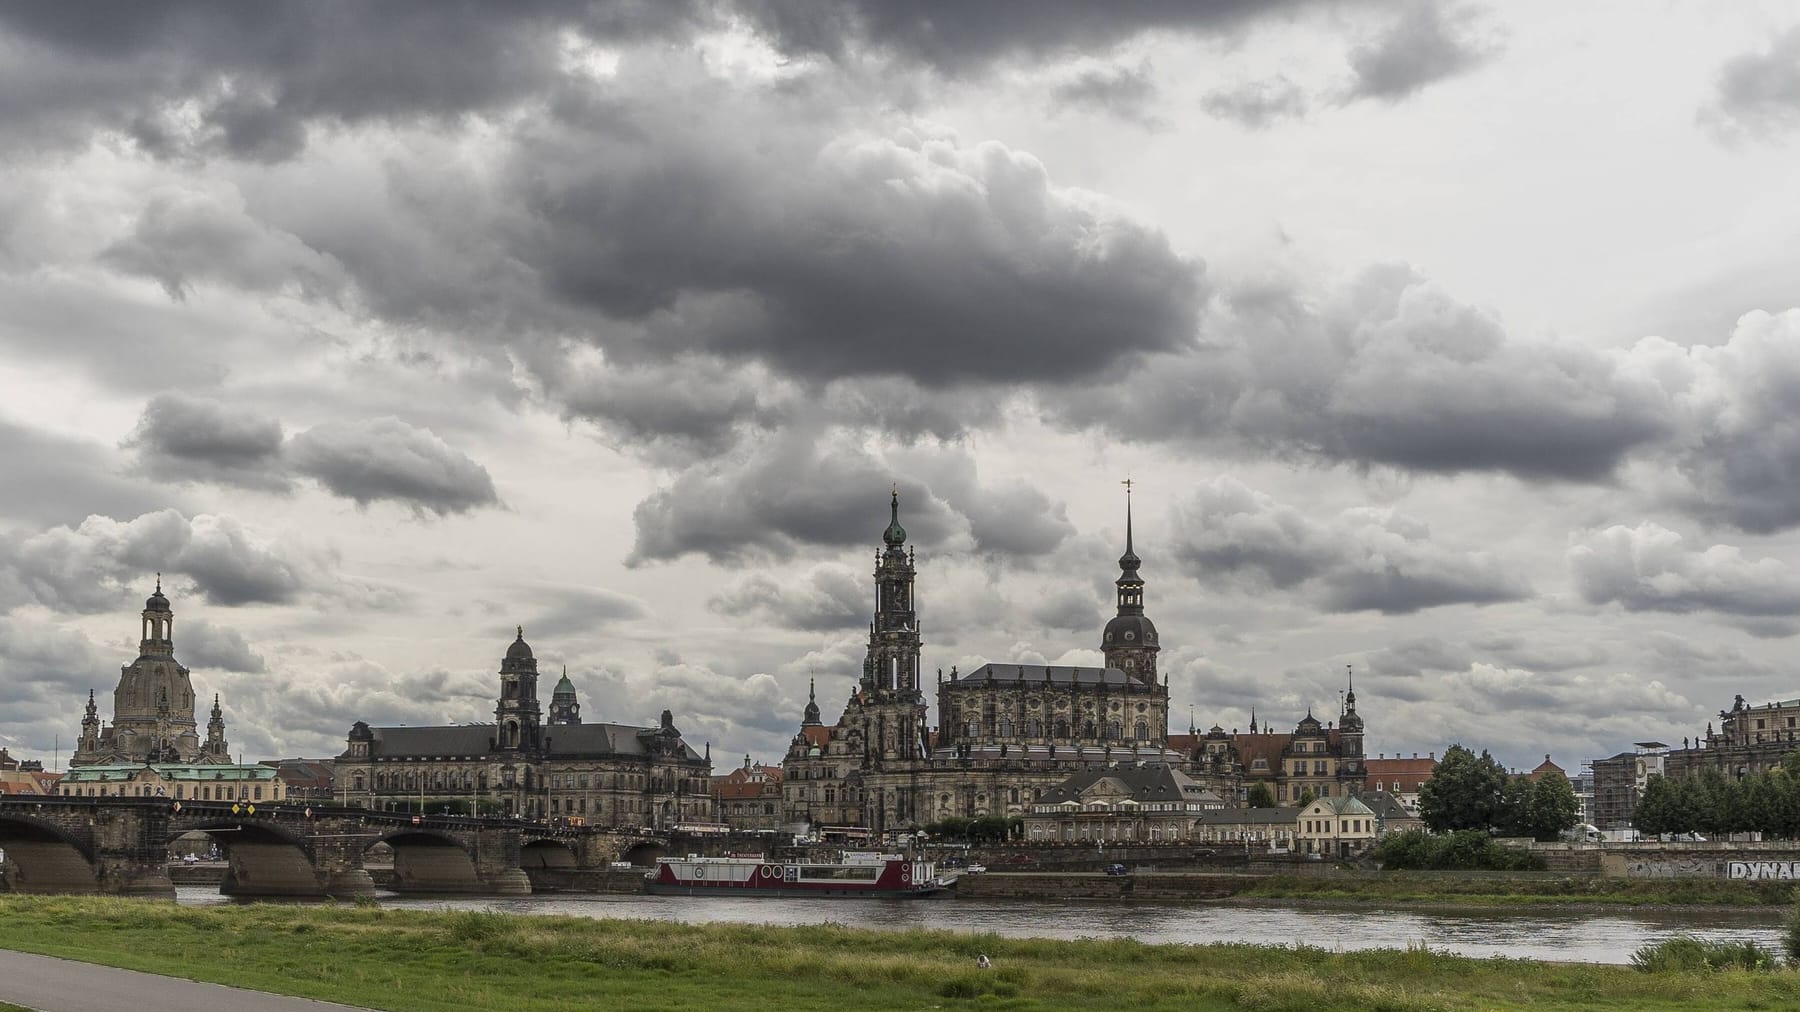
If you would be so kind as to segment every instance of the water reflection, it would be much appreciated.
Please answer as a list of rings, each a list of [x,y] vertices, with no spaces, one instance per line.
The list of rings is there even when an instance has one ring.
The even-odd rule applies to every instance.
[[[1308,944],[1341,950],[1418,946],[1478,957],[1492,956],[1599,963],[1627,963],[1637,947],[1681,933],[1708,939],[1754,941],[1778,952],[1782,911],[1752,912],[1693,911],[1608,913],[1483,911],[1463,913],[1212,905],[1192,907],[1149,905],[1057,904],[970,900],[894,900],[677,897],[637,895],[540,896],[508,898],[417,898],[382,894],[382,906],[397,909],[449,910],[474,909],[524,914],[655,920],[693,923],[722,922],[792,925],[831,923],[870,928],[929,928],[1017,937],[1129,937],[1156,943],[1209,943],[1227,941],[1274,945]],[[193,905],[228,902],[208,888],[178,888],[179,902]]]

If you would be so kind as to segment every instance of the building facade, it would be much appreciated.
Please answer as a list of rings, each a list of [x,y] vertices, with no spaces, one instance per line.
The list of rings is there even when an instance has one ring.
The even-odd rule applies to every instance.
[[[1024,838],[1033,843],[1094,843],[1170,842],[1192,840],[1202,814],[1225,809],[1224,800],[1174,767],[1161,763],[1147,766],[1130,765],[1107,766],[1078,773],[1044,793],[1023,815]]]
[[[141,615],[140,651],[136,659],[123,667],[113,698],[112,723],[103,724],[91,689],[69,766],[158,763],[211,765],[231,763],[220,699],[214,695],[205,740],[200,738],[195,717],[195,697],[189,671],[175,659],[173,643],[174,614],[168,598],[163,594],[159,575],[154,593],[147,599]]]
[[[783,803],[783,772],[780,766],[755,765],[747,754],[743,766],[712,778],[714,813],[718,821],[735,831],[777,831],[786,825]]]
[[[537,692],[537,662],[520,629],[501,662],[494,723],[455,726],[373,727],[359,720],[348,734],[347,749],[334,762],[337,789],[345,802],[383,810],[450,811],[574,820],[606,827],[668,829],[682,824],[711,823],[710,760],[687,745],[665,709],[658,727],[582,722],[573,685],[565,673],[553,691],[550,719],[545,721]]]
[[[242,765],[152,763],[148,764],[98,764],[72,768],[63,775],[56,792],[63,797],[101,797],[164,798],[174,801],[225,801],[249,803],[279,803],[287,800],[286,787],[274,768],[260,764]]]
[[[1160,635],[1145,609],[1145,588],[1127,499],[1126,543],[1115,585],[1116,612],[1099,634],[1102,667],[987,663],[967,673],[938,671],[935,688],[936,728],[932,728],[922,677],[922,638],[915,603],[916,559],[900,523],[896,493],[874,571],[876,605],[861,677],[835,724],[822,722],[813,686],[801,726],[783,762],[786,816],[795,828],[844,825],[886,833],[921,827],[948,817],[1026,816],[1050,790],[1083,770],[1170,766],[1229,805],[1241,802],[1249,783],[1266,782],[1280,799],[1355,795],[1364,783],[1363,731],[1352,685],[1336,722],[1324,726],[1309,713],[1290,734],[1228,734],[1216,726],[1207,734],[1170,738],[1167,678],[1159,671]]]

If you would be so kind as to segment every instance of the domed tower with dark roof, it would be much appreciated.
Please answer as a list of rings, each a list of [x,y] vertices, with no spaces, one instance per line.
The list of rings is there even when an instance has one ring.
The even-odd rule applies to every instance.
[[[1123,671],[1135,681],[1152,685],[1157,683],[1157,655],[1160,649],[1155,625],[1144,613],[1144,582],[1138,572],[1142,560],[1134,553],[1130,488],[1127,482],[1127,545],[1119,561],[1121,573],[1117,581],[1117,614],[1106,626],[1103,632],[1102,649],[1106,665]]]
[[[551,697],[549,723],[553,725],[580,725],[581,720],[575,688],[568,676],[565,664],[561,677],[554,689]]]
[[[141,639],[138,658],[123,668],[114,696],[112,727],[99,728],[95,713],[84,714],[83,731],[70,765],[122,762],[224,762],[203,753],[194,715],[194,695],[189,671],[176,660],[173,650],[173,610],[161,587],[159,574],[153,593],[146,599],[140,620]]]
[[[816,682],[809,678],[809,700],[804,710],[802,727],[821,726],[821,712],[816,700]]]
[[[501,690],[496,709],[496,749],[511,752],[537,752],[542,746],[541,711],[536,693],[537,663],[529,645],[523,640],[522,625],[517,632],[517,637],[507,650],[500,671]]]

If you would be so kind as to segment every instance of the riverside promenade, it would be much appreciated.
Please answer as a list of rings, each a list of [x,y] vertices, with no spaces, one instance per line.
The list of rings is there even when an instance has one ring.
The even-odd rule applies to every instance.
[[[209,1009],[228,1009],[234,1012],[329,1012],[353,1007],[176,978],[0,949],[0,1001],[44,1012],[118,1012],[121,1008],[139,1012],[191,1012]]]

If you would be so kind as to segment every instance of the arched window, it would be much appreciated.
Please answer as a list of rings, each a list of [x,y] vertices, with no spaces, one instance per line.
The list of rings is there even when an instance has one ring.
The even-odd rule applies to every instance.
[[[1087,719],[1083,725],[1083,737],[1089,739],[1093,739],[1097,737],[1096,725],[1092,719]]]
[[[1138,720],[1135,726],[1134,735],[1137,740],[1148,740],[1150,736],[1147,722],[1143,720]]]
[[[1109,740],[1120,740],[1122,736],[1121,722],[1115,718],[1107,721],[1106,728],[1106,738]]]
[[[1008,718],[1002,718],[999,722],[999,736],[1003,738],[1009,738],[1013,736],[1013,722]]]
[[[1036,718],[1032,718],[1027,721],[1026,728],[1026,736],[1032,738],[1039,738],[1043,736],[1042,722]]]
[[[967,738],[974,739],[980,737],[980,728],[979,721],[972,719],[967,721],[965,730]]]
[[[1054,730],[1054,737],[1061,739],[1066,739],[1070,737],[1070,727],[1066,718],[1059,718],[1055,721]]]

